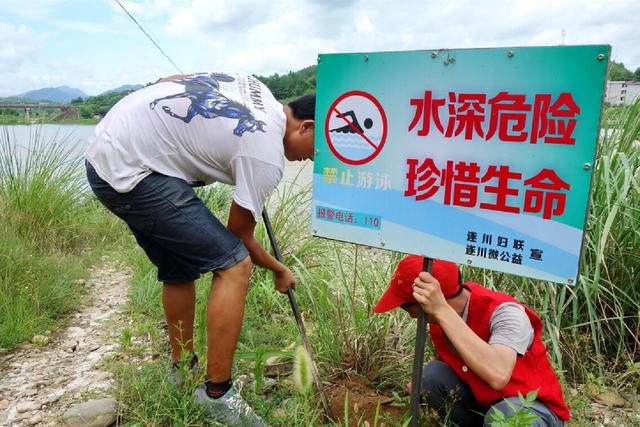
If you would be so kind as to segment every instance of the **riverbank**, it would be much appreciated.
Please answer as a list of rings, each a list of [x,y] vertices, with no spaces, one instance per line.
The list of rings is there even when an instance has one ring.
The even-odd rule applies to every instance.
[[[48,118],[40,119],[30,119],[28,120],[23,117],[10,116],[6,116],[0,115],[0,126],[5,125],[96,125],[100,120],[95,118],[87,119],[80,118],[78,119],[61,120],[57,121],[52,121]]]
[[[79,156],[82,142],[72,141],[70,136],[61,139],[55,129],[19,127],[10,131],[0,132],[0,272],[0,347],[9,348],[58,326],[77,306],[82,296],[82,289],[75,282],[86,277],[86,269],[92,262],[95,255],[106,249],[118,238],[114,230],[121,226],[103,210],[97,201],[87,195],[84,175]]]

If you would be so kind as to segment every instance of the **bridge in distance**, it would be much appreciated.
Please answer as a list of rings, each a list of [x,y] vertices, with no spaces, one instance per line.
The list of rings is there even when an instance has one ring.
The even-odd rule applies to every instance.
[[[58,114],[54,116],[51,120],[56,120],[75,119],[79,118],[79,109],[68,104],[64,103],[37,102],[27,103],[29,102],[21,103],[12,102],[14,103],[0,103],[0,109],[13,109],[24,110],[26,120],[30,120],[32,111],[37,110],[59,110]]]

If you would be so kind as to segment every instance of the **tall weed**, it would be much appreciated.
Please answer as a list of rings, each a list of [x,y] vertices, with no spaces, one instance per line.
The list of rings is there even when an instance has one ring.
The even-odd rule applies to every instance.
[[[81,281],[87,274],[86,267],[96,259],[92,256],[106,249],[120,237],[122,228],[101,209],[96,201],[89,197],[83,183],[79,157],[68,148],[70,137],[55,136],[50,140],[44,138],[39,127],[32,127],[27,145],[20,145],[7,127],[0,130],[0,347],[10,348],[53,327],[75,309],[83,293]]]
[[[87,239],[96,237],[102,240],[106,239],[116,226],[116,221],[104,215],[95,200],[89,197],[90,192],[87,186],[81,159],[74,151],[71,135],[56,134],[47,138],[39,127],[30,127],[29,139],[25,145],[20,144],[9,128],[5,127],[0,132],[0,216],[17,234],[32,242],[37,249],[48,250],[55,248],[65,250],[73,249],[85,244]]]

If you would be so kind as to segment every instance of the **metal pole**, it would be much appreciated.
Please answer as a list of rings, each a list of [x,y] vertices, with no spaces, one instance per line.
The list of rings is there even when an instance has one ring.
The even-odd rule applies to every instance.
[[[302,338],[304,348],[310,356],[312,361],[311,366],[312,370],[312,374],[317,391],[319,395],[326,414],[329,419],[333,418],[332,413],[325,394],[323,385],[316,367],[311,346],[308,340],[303,320],[292,289],[290,288],[287,292],[288,297],[294,316],[296,322]],[[269,239],[276,259],[280,262],[282,262],[282,257],[265,207],[262,212],[262,216]]]
[[[422,370],[424,358],[424,351],[426,339],[426,315],[420,306],[418,314],[415,350],[413,368],[411,400],[411,418],[409,426],[414,427],[418,425],[420,403]],[[424,256],[423,267],[423,271],[431,273],[432,267],[432,259]]]

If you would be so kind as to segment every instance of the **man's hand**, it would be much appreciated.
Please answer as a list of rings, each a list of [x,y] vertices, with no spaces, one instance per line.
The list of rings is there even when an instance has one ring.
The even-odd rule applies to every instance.
[[[296,281],[295,277],[289,268],[285,267],[282,269],[274,272],[274,279],[275,289],[281,293],[287,293],[290,288],[295,288]]]
[[[413,296],[420,305],[424,312],[432,316],[437,319],[440,314],[450,308],[441,290],[439,282],[432,275],[427,272],[421,272],[418,277],[414,280],[413,291]]]
[[[228,229],[241,239],[249,252],[253,263],[261,267],[266,268],[274,272],[274,277],[275,287],[280,293],[285,293],[291,288],[295,286],[295,278],[291,270],[277,260],[264,249],[254,237],[254,231],[256,223],[252,212],[240,206],[234,200],[231,205],[229,216]]]

